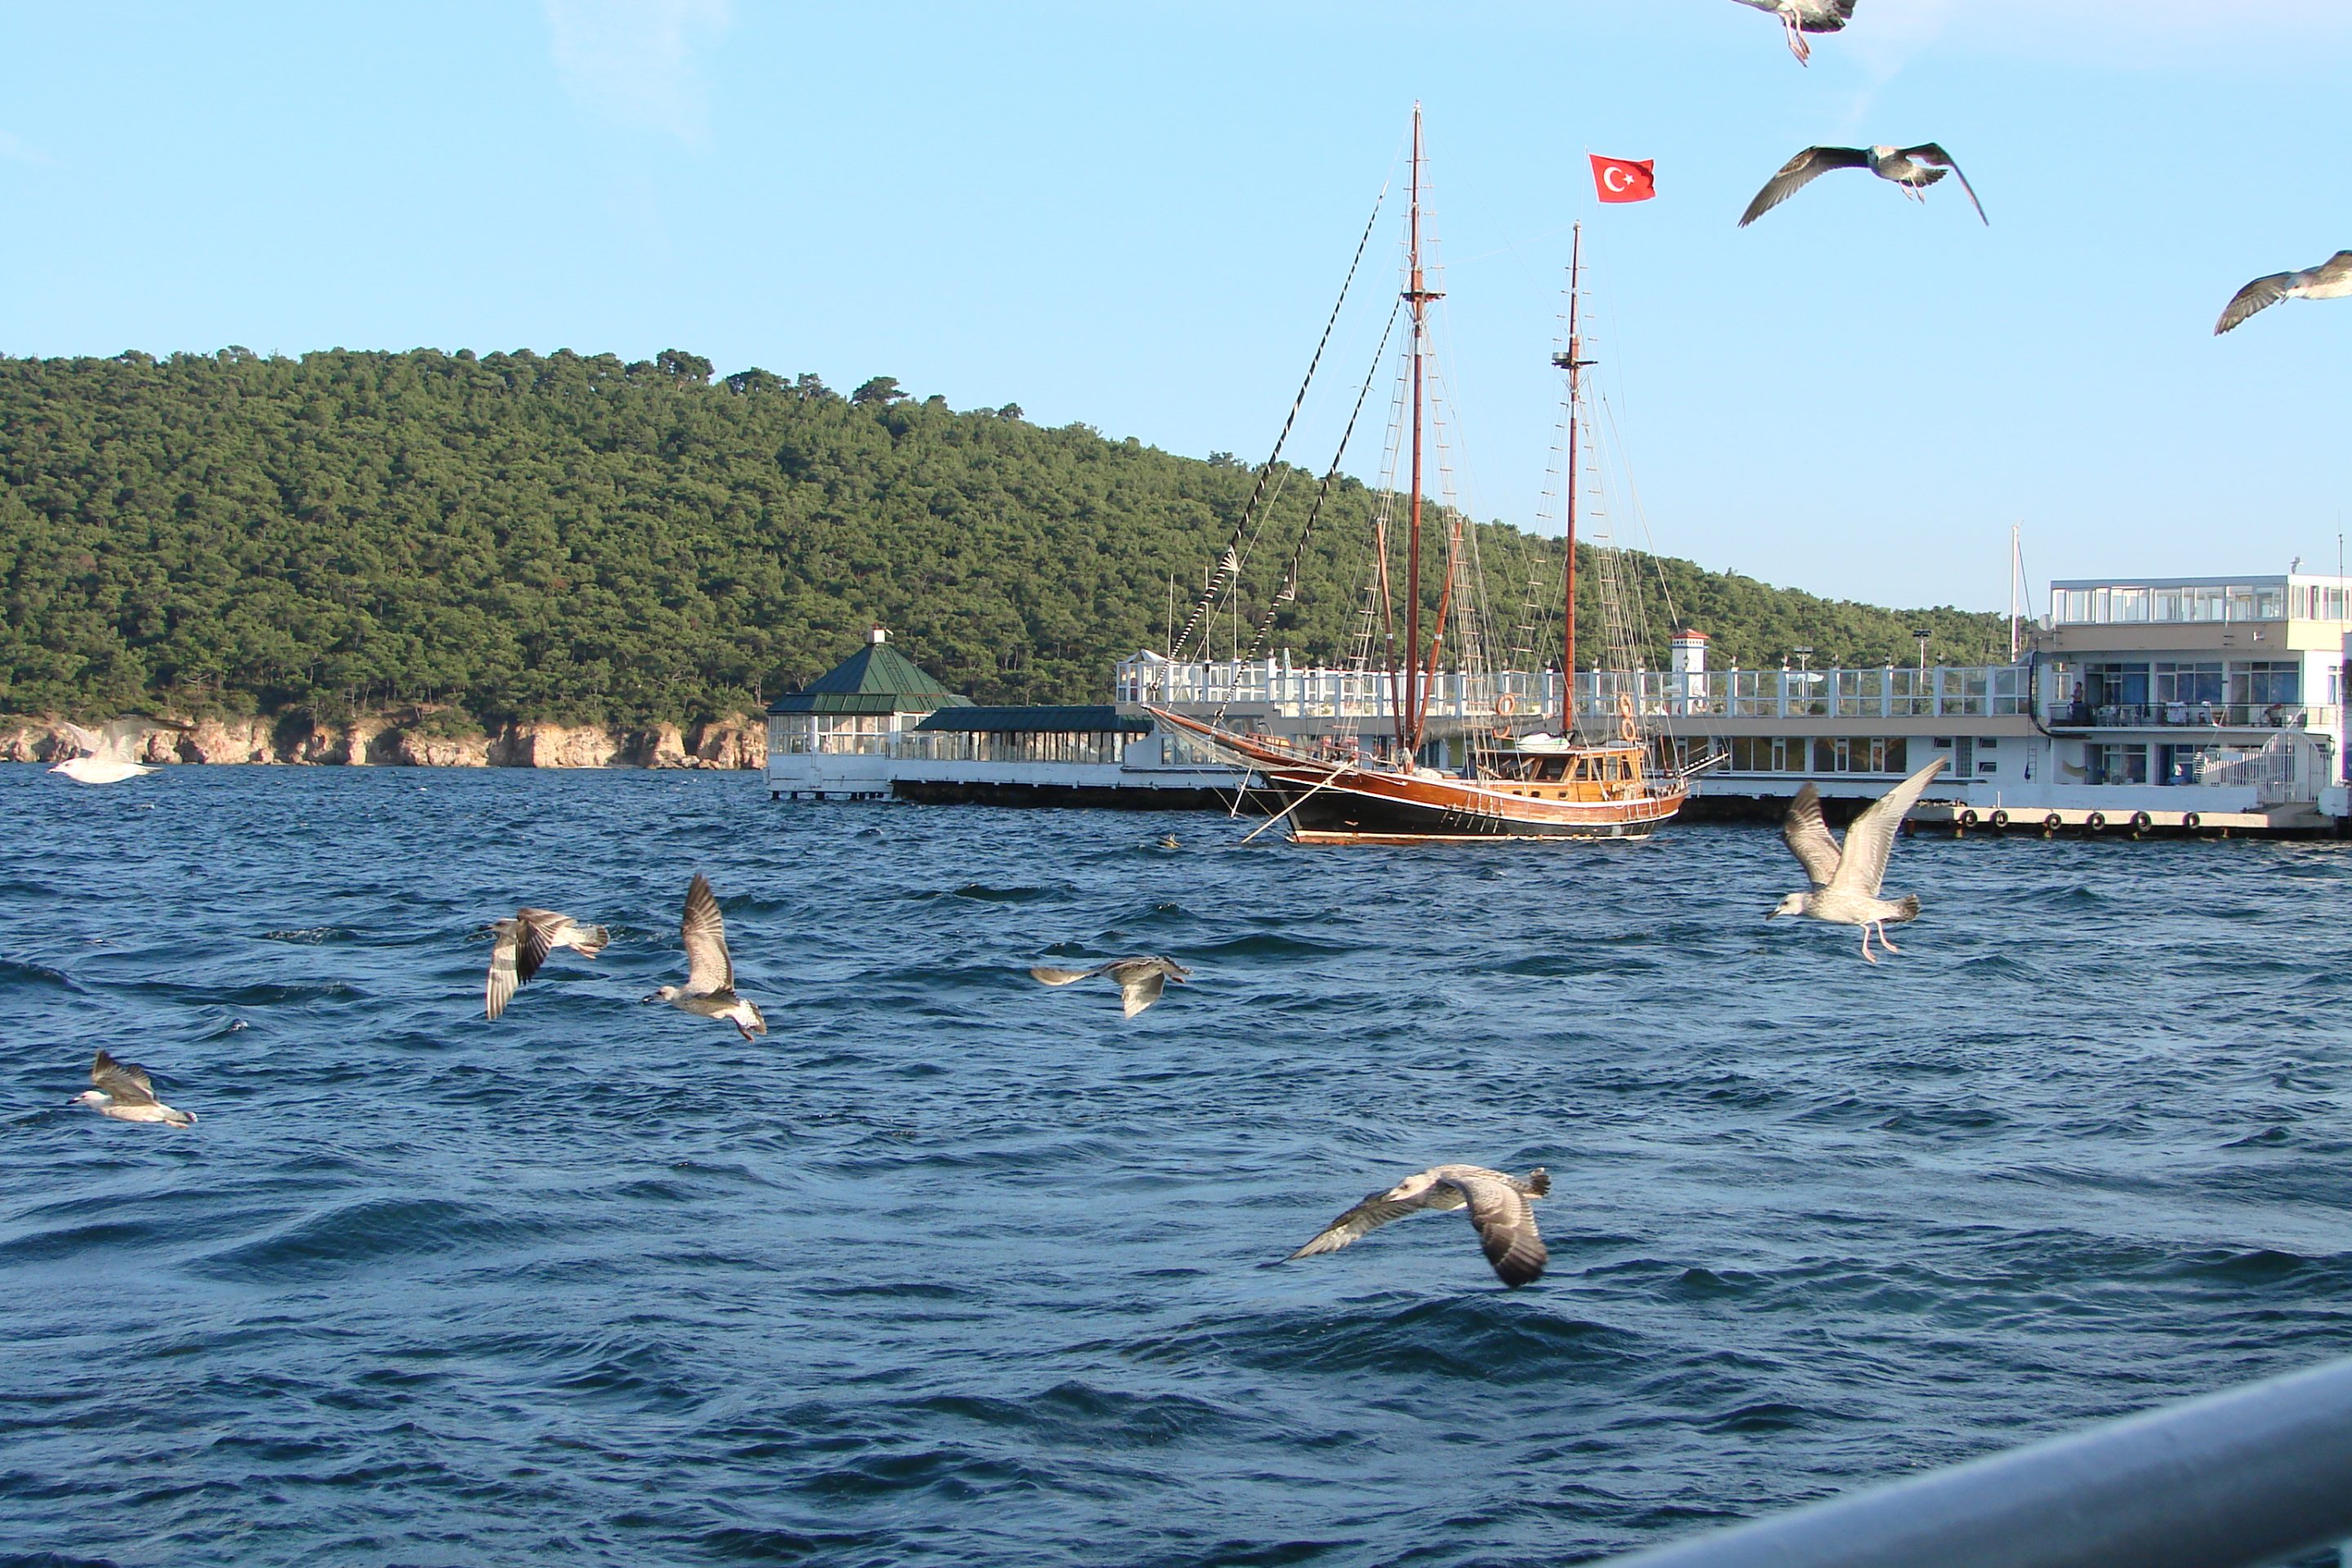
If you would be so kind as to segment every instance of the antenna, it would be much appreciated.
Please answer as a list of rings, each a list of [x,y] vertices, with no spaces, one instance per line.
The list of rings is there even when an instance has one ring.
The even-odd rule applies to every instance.
[[[2021,563],[2021,524],[2013,523],[2011,529],[2010,573],[2009,659],[2013,664],[2018,658],[2020,639],[2020,584],[2022,568]]]

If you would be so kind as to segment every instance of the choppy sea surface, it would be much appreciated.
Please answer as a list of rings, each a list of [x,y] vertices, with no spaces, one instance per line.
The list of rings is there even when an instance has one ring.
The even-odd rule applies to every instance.
[[[1594,1557],[2352,1351],[2349,845],[1910,839],[1888,882],[1927,900],[1898,956],[1866,967],[1851,931],[1761,919],[1798,878],[1769,829],[1693,826],[1639,844],[1303,850],[1219,816],[772,804],[751,775],[186,768],[100,789],[9,766],[0,783],[0,1563],[146,1564],[1537,1564]],[[1276,1262],[1362,1194],[1441,1159],[1552,1171],[1547,1276],[1504,1290],[1458,1214],[1416,1216],[1332,1257]],[[740,979],[773,1029],[761,1041],[637,998],[681,971],[677,908],[694,869],[719,888]],[[616,940],[595,963],[560,952],[495,1026],[479,1017],[488,923],[520,900],[609,924]],[[1142,952],[1177,956],[1196,976],[1132,1023],[1103,983],[1047,991],[1024,966]],[[99,1046],[147,1066],[194,1129],[122,1124],[68,1105]]]

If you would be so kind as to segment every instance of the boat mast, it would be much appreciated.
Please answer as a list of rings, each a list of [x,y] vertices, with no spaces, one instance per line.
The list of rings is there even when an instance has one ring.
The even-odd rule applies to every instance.
[[[1552,364],[1566,371],[1569,378],[1565,480],[1565,543],[1563,574],[1563,703],[1559,734],[1572,738],[1575,731],[1574,704],[1576,610],[1577,445],[1581,406],[1580,395],[1581,370],[1595,363],[1582,358],[1580,327],[1580,221],[1573,229],[1567,350],[1552,355]]]
[[[1420,192],[1423,153],[1421,107],[1417,102],[1413,110],[1407,286],[1402,294],[1411,311],[1411,435],[1404,710],[1399,716],[1398,741],[1409,767],[1422,742],[1426,696],[1421,671],[1420,640],[1423,444],[1423,381],[1427,302],[1442,296],[1425,286],[1420,244]]]

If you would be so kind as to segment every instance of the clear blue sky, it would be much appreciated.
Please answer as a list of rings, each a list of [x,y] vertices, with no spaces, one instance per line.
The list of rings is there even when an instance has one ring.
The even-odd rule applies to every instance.
[[[1019,402],[1040,423],[1079,421],[1187,455],[1268,449],[1375,192],[1396,168],[1412,102],[1425,103],[1471,503],[1481,514],[1532,521],[1555,417],[1549,352],[1570,220],[1590,221],[1606,358],[1653,538],[1661,550],[1778,583],[1887,603],[2004,606],[2008,527],[2021,521],[2037,595],[2051,576],[2331,568],[2352,485],[2352,303],[2285,302],[2219,341],[2210,325],[2239,284],[2352,247],[2352,6],[2342,0],[1861,0],[1855,24],[1799,68],[1771,18],[1725,0],[1190,4],[786,5],[751,0],[403,0],[402,5],[23,3],[0,4],[0,351],[21,355],[349,346],[702,353],[726,370],[815,371],[844,390],[879,372],[962,408]],[[1862,174],[1831,175],[1746,232],[1733,221],[1763,178],[1806,143],[1941,141],[1967,168],[1993,219],[1981,227],[1948,180],[1920,210]],[[1323,462],[1378,310],[1350,324],[1292,455]],[[1585,151],[1658,160],[1657,202],[1596,208]],[[1371,293],[1395,287],[1386,247],[1367,259]],[[1377,428],[1350,467],[1375,467]]]

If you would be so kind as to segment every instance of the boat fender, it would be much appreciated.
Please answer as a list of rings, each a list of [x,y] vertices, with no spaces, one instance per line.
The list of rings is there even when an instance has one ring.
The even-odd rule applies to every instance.
[[[2087,815],[2084,825],[2088,830],[2095,832],[2104,829],[2106,825],[2106,819],[2104,813],[2094,810]]]
[[[1971,827],[1977,826],[1979,819],[1974,808],[1963,808],[1958,815],[1958,823],[1964,827]]]
[[[2201,828],[2201,816],[2194,810],[2184,814],[2181,826],[2186,831],[2194,832]]]
[[[1997,829],[2006,828],[2010,822],[2010,817],[2005,809],[1995,808],[1989,819],[1991,826]]]
[[[2148,813],[2143,810],[2135,812],[2130,820],[2130,826],[2135,833],[2144,831],[2152,826],[2152,818]]]
[[[2045,830],[2054,830],[2063,826],[2063,821],[2059,812],[2052,811],[2043,819],[2042,826]]]

